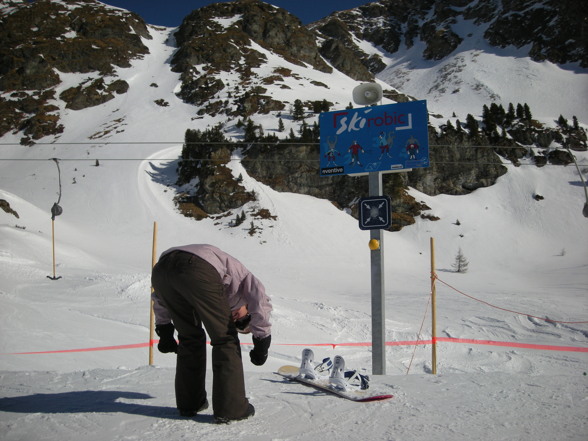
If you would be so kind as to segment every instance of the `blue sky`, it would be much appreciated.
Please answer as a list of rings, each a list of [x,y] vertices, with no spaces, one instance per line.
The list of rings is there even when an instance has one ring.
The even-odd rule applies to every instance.
[[[173,27],[180,25],[184,17],[194,10],[210,4],[219,2],[219,0],[100,0],[104,3],[129,10],[138,14],[149,24]],[[297,17],[305,24],[325,17],[333,12],[353,8],[375,0],[267,0],[266,2],[285,9]]]

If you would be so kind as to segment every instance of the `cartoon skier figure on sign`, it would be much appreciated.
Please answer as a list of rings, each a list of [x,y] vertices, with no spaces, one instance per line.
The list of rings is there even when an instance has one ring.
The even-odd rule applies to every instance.
[[[348,150],[351,154],[351,160],[350,165],[355,165],[356,162],[359,166],[363,167],[359,159],[359,153],[361,150],[361,153],[365,153],[364,149],[358,144],[357,140],[354,140],[352,145],[350,146]]]
[[[390,134],[389,132],[387,139],[385,136],[385,132],[381,132],[378,138],[378,142],[381,154],[378,160],[381,160],[384,155],[385,155],[389,158],[393,158],[390,154],[390,148],[392,147],[393,139],[394,141],[394,137],[391,132]]]
[[[341,157],[341,153],[336,150],[337,137],[335,137],[332,141],[330,137],[327,141],[329,148],[326,152],[324,156],[327,160],[327,166],[330,166],[337,165],[336,160],[336,155]]]
[[[419,142],[412,135],[407,142],[406,145],[406,150],[408,154],[410,160],[415,160],[416,156],[419,152]]]

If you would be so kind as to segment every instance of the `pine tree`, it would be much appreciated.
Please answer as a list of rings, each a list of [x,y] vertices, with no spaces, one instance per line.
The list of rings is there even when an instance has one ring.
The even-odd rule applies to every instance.
[[[241,214],[237,214],[235,219],[233,223],[233,226],[236,227],[242,224],[246,219],[246,217],[245,212],[241,212]]]
[[[482,121],[485,126],[487,126],[493,121],[492,116],[490,110],[487,105],[483,105],[482,116]]]
[[[525,120],[530,121],[532,120],[532,115],[530,109],[530,108],[526,102],[523,107],[524,109],[524,116]]]
[[[525,115],[524,114],[524,110],[523,106],[519,103],[518,102],[516,109],[516,116],[518,119],[523,120]]]
[[[463,133],[463,129],[461,123],[459,119],[457,119],[456,122],[456,131],[458,134],[462,134]]]
[[[313,124],[312,133],[312,138],[313,142],[319,142],[320,140],[320,127],[317,121],[316,120]]]
[[[467,272],[469,263],[465,257],[461,249],[460,247],[454,261],[453,265],[452,265],[456,272],[460,273],[464,273]]]
[[[478,123],[474,117],[470,114],[468,114],[466,118],[466,129],[468,129],[470,136],[474,136],[478,134],[478,132],[479,128]]]
[[[505,117],[505,125],[509,127],[511,126],[516,116],[514,107],[512,103],[509,103],[508,110]]]
[[[305,113],[303,104],[301,100],[300,99],[296,99],[294,103],[294,106],[292,115],[294,120],[299,121],[304,120]]]
[[[313,101],[312,105],[313,107],[313,112],[315,113],[328,112],[329,110],[329,106],[328,102],[324,99],[322,101],[316,100],[318,101]]]
[[[497,103],[492,103],[490,107],[490,114],[493,122],[498,125],[502,125],[504,121],[506,113],[502,105],[496,104]]]
[[[248,120],[245,127],[244,134],[244,140],[247,142],[254,141],[257,139],[257,135],[256,130],[257,128],[254,123],[251,119],[248,119]]]
[[[314,142],[314,132],[308,125],[305,121],[304,121],[301,126],[300,131],[300,138],[299,136],[300,141],[305,142]]]
[[[285,128],[282,118],[279,118],[278,126],[278,130],[279,132],[283,132],[285,129]]]
[[[304,120],[302,124],[301,124],[299,133],[300,137],[304,137],[305,134],[308,128],[308,126],[306,122]]]

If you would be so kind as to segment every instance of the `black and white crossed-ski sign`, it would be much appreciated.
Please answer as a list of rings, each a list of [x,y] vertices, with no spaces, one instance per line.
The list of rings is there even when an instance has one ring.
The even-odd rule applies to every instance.
[[[382,229],[387,229],[391,226],[391,221],[390,198],[387,196],[374,196],[360,199],[360,213],[359,226],[361,230]]]

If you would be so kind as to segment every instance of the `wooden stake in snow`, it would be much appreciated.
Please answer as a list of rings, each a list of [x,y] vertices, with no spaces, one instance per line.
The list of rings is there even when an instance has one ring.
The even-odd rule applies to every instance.
[[[153,351],[154,329],[154,316],[153,301],[150,295],[150,306],[149,331],[150,329],[149,338],[149,366],[153,365]],[[157,222],[154,222],[153,229],[152,254],[152,270],[156,263],[157,234]],[[151,293],[153,293],[153,287],[151,287]]]
[[[432,374],[436,375],[437,372],[436,367],[437,362],[436,347],[437,340],[436,331],[436,284],[435,261],[435,257],[434,238],[430,237],[430,242],[431,264],[431,293],[432,315]]]
[[[56,164],[58,171],[58,180],[59,186],[58,201],[54,203],[51,209],[52,218],[52,258],[53,276],[46,276],[52,280],[57,280],[62,277],[56,277],[55,247],[55,230],[54,225],[55,221],[55,217],[61,215],[63,211],[59,203],[61,199],[61,177],[60,173],[59,160],[56,158],[51,158]]]

